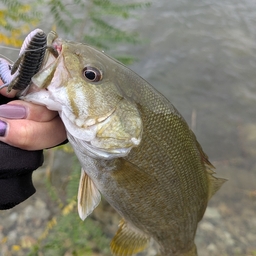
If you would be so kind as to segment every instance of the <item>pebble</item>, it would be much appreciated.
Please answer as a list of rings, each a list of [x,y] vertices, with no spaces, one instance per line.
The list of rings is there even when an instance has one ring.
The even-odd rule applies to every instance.
[[[16,222],[18,218],[18,213],[14,212],[10,214],[9,217],[9,221],[14,222]]]
[[[203,222],[200,226],[201,229],[207,231],[205,232],[209,232],[214,231],[215,228],[213,224],[209,222]]]
[[[211,207],[207,207],[206,212],[205,210],[204,218],[215,219],[220,219],[221,217],[220,213],[219,213],[218,209]]]
[[[207,250],[210,252],[216,252],[217,250],[217,248],[215,244],[211,243],[207,246]]]
[[[32,205],[29,205],[25,208],[24,213],[24,219],[27,220],[31,219],[36,217],[38,213],[37,213]]]
[[[232,235],[228,232],[227,231],[223,231],[223,235],[225,240],[224,241],[227,246],[234,246],[235,245],[235,241],[232,239]]]
[[[11,230],[8,234],[8,244],[11,245],[12,245],[16,242],[17,238],[17,234],[16,230]]]
[[[34,206],[30,205],[27,206],[24,210],[24,218],[25,220],[38,219],[44,219],[42,220],[48,219],[50,215],[50,211],[47,209],[46,208],[46,204],[44,203],[40,200],[37,200]]]

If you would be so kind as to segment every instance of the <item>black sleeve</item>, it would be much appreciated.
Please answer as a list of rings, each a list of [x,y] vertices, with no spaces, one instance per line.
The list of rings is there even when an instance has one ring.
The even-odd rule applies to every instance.
[[[0,210],[9,209],[22,202],[35,193],[35,189],[32,182],[32,172],[42,165],[43,161],[43,154],[42,150],[36,151],[28,151],[13,147],[1,142],[0,143]]]
[[[43,150],[35,151],[28,151],[13,147],[4,143],[0,142],[0,210],[9,209],[22,202],[35,193],[35,189],[32,182],[32,172],[42,165],[43,161]],[[11,100],[0,95],[0,102],[2,105],[6,103]]]

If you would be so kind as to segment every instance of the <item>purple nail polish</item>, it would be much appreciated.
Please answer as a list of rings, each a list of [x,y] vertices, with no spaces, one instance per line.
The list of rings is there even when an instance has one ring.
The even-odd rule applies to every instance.
[[[22,106],[18,105],[6,104],[2,104],[4,105],[0,105],[0,117],[11,119],[21,119],[26,118],[27,113],[26,112],[26,108]]]
[[[0,136],[3,137],[5,136],[7,125],[7,123],[1,120],[0,121]]]

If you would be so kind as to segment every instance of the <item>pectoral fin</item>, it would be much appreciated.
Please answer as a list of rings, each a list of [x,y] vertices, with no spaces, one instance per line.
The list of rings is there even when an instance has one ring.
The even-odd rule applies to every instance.
[[[81,169],[81,175],[79,184],[78,195],[78,211],[79,215],[82,220],[85,220],[86,217],[92,213],[92,212],[98,205],[100,203],[101,197],[100,193],[97,188],[93,182],[83,169]]]
[[[140,231],[135,229],[136,228],[129,227],[129,226],[124,220],[120,220],[119,228],[116,234],[112,240],[110,245],[113,255],[120,256],[127,256],[132,255],[144,250],[146,246],[147,246],[149,241],[149,237]]]

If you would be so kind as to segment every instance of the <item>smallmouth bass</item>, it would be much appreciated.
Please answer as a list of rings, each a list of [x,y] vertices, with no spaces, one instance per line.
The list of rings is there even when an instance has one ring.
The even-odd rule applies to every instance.
[[[66,128],[68,138],[82,166],[78,197],[78,209],[80,217],[84,219],[96,208],[101,199],[101,194],[122,217],[119,228],[110,245],[113,255],[126,256],[135,254],[145,249],[150,239],[154,239],[159,246],[159,253],[164,256],[196,256],[197,252],[194,240],[198,223],[202,219],[209,200],[226,180],[214,177],[213,167],[197,141],[195,136],[181,115],[169,101],[142,78],[121,63],[92,47],[85,44],[63,40],[55,35],[50,33],[51,45],[58,53],[58,57],[48,54],[48,60],[41,69],[32,79],[29,92],[21,98],[25,100],[45,105],[50,109],[58,111]]]

